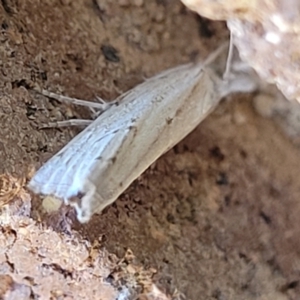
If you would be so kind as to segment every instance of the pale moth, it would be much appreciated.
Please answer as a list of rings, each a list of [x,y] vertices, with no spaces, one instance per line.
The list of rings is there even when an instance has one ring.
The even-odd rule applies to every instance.
[[[29,188],[36,193],[54,196],[75,207],[78,220],[83,223],[89,221],[93,214],[102,210],[117,199],[122,192],[156,160],[186,136],[208,115],[224,96],[234,92],[249,92],[256,89],[256,82],[251,72],[243,70],[238,75],[231,71],[226,79],[219,77],[211,67],[214,60],[227,47],[223,45],[216,51],[203,63],[190,63],[167,70],[145,81],[120,97],[111,104],[85,102],[81,100],[72,101],[80,105],[89,105],[104,110],[92,123],[38,170],[29,183]],[[62,100],[71,100],[68,98],[43,91],[45,95]]]

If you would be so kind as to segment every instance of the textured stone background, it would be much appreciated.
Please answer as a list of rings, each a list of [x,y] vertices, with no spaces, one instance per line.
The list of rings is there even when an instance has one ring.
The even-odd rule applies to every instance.
[[[297,99],[300,103],[300,87],[299,83],[300,79],[300,40],[299,36],[300,28],[300,2],[297,0],[263,0],[257,1],[215,0],[182,0],[187,6],[196,11],[201,15],[214,20],[226,20],[235,44],[244,60],[248,62],[259,74],[263,79],[276,85],[288,99],[292,100]]]
[[[228,97],[211,116],[183,141],[155,163],[111,206],[84,227],[72,222],[72,212],[64,208],[57,214],[46,216],[39,213],[39,201],[24,189],[26,178],[73,137],[79,131],[75,128],[38,130],[38,126],[50,120],[63,120],[73,116],[88,117],[87,111],[41,97],[29,89],[32,83],[49,90],[84,99],[93,99],[95,95],[111,99],[160,71],[190,60],[197,55],[205,57],[229,36],[224,23],[210,22],[190,12],[178,1],[86,1],[50,0],[43,3],[36,1],[6,1],[0,5],[1,40],[0,47],[0,123],[1,224],[0,237],[0,294],[5,299],[31,299],[35,297],[59,299],[117,299],[132,299],[140,293],[142,299],[181,299],[183,294],[189,299],[296,299],[300,292],[299,282],[300,254],[299,236],[300,220],[299,146],[287,137],[284,130],[271,119],[263,118],[256,113],[252,104],[253,94]]]

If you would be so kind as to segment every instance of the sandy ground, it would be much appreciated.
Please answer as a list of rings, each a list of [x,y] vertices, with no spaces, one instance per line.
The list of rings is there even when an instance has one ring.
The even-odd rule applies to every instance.
[[[4,299],[35,299],[38,295],[43,299],[96,299],[91,287],[101,286],[102,295],[98,290],[97,298],[115,300],[123,281],[116,286],[116,266],[129,261],[127,249],[131,250],[138,265],[130,274],[136,279],[141,273],[169,297],[192,299],[299,299],[300,244],[299,239],[300,218],[299,147],[292,143],[272,120],[260,117],[253,109],[252,101],[253,95],[238,95],[227,98],[194,132],[155,163],[112,205],[86,225],[69,224],[65,215],[62,222],[38,214],[38,202],[23,187],[28,176],[72,138],[79,130],[72,128],[39,130],[38,126],[51,120],[62,120],[73,117],[89,117],[88,111],[48,100],[29,89],[34,84],[48,90],[83,99],[92,99],[97,95],[109,100],[162,70],[190,60],[196,56],[205,57],[228,37],[225,25],[221,23],[211,23],[191,13],[179,2],[163,1],[85,1],[51,0],[40,3],[36,1],[5,1],[0,6],[1,37],[0,50],[0,123],[0,169],[2,190],[11,192],[0,194],[2,205],[10,203],[9,214],[17,216],[1,225],[0,292]],[[47,260],[47,280],[41,281],[41,274],[33,270],[32,264],[45,265]],[[22,264],[25,246],[32,251],[32,261]],[[90,266],[106,261],[96,278]],[[138,294],[145,286],[140,278],[132,289]],[[62,268],[61,260],[66,254],[73,259]],[[53,244],[60,245],[54,256],[51,248]],[[51,285],[51,277],[57,277],[56,284]],[[112,286],[102,285],[104,277]],[[41,243],[45,250],[41,262]],[[47,225],[41,225],[40,221],[53,226],[54,231]],[[54,293],[60,283],[61,293]],[[69,231],[69,225],[74,227],[75,231]],[[74,250],[74,240],[79,246]],[[80,288],[81,293],[71,293]],[[122,284],[128,284],[128,277]]]

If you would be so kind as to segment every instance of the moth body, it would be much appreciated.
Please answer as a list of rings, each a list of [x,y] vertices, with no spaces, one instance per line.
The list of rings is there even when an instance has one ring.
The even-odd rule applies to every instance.
[[[234,76],[226,81],[222,80],[209,66],[203,67],[203,64],[187,64],[166,71],[147,80],[126,93],[119,100],[117,105],[112,106],[101,115],[37,171],[29,184],[30,189],[39,194],[52,195],[58,198],[64,199],[65,203],[74,206],[77,212],[78,220],[83,223],[89,221],[94,212],[99,212],[116,200],[123,191],[157,159],[191,132],[213,109],[224,95],[237,91],[253,91],[257,85],[250,74],[245,73],[241,76]],[[77,201],[71,201],[75,197]]]

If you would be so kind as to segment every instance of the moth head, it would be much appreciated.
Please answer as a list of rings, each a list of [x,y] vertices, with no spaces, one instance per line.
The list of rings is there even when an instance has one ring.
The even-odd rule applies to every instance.
[[[220,87],[221,91],[220,92],[222,96],[226,96],[229,94],[237,92],[244,92],[242,93],[252,92],[256,91],[259,87],[260,83],[260,79],[252,67],[246,62],[242,61],[237,51],[235,51],[231,61],[229,63],[229,72],[225,78],[223,74],[223,81]]]

